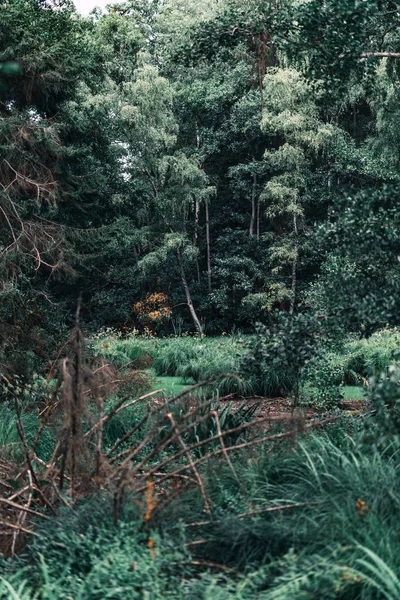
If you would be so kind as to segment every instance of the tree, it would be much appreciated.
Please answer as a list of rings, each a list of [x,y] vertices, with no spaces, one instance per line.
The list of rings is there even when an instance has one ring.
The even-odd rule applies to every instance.
[[[188,266],[192,265],[196,256],[197,250],[189,241],[185,235],[172,233],[164,236],[162,245],[155,250],[149,253],[141,260],[139,265],[144,274],[157,274],[161,271],[168,273],[168,277],[179,277],[181,281],[185,295],[186,301],[189,311],[197,332],[202,336],[203,332],[201,323],[194,306],[188,283],[186,272]]]
[[[78,83],[79,73],[90,67],[91,53],[85,51],[87,27],[74,15],[72,3],[60,0],[51,6],[45,2],[17,0],[0,6],[0,60],[19,67],[7,72],[2,68],[4,76],[0,90],[0,142],[1,146],[0,175],[1,180],[0,203],[1,273],[2,277],[0,323],[1,351],[8,363],[18,361],[21,343],[30,348],[35,347],[37,352],[42,352],[46,335],[44,325],[45,319],[43,307],[50,298],[48,278],[69,269],[66,259],[68,251],[62,226],[50,221],[62,196],[62,169],[65,148],[60,135],[60,110],[63,104],[74,96]],[[89,76],[95,77],[94,69]]]
[[[273,265],[273,274],[284,278],[281,283],[285,283],[285,269],[290,268],[290,313],[294,312],[297,287],[297,278],[303,236],[306,228],[305,221],[309,193],[308,183],[321,161],[334,156],[335,146],[343,138],[343,134],[335,127],[321,120],[308,83],[298,72],[292,69],[270,69],[264,79],[265,97],[265,107],[261,127],[275,137],[275,148],[265,152],[264,157],[271,176],[264,189],[262,197],[266,206],[266,216],[275,223],[276,237],[270,248],[271,261]]]

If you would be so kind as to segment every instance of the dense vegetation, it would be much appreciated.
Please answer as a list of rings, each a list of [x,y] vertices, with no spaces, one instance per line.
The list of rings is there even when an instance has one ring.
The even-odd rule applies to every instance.
[[[391,0],[126,0],[81,17],[70,0],[5,0],[0,6],[0,427],[0,598],[29,599],[177,598],[287,600],[291,599],[396,600],[400,597],[399,521],[400,217],[400,4]]]

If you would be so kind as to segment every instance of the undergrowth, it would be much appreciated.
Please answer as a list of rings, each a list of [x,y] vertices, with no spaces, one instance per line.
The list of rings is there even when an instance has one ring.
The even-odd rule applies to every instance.
[[[252,395],[270,396],[286,396],[292,392],[296,384],[296,376],[289,367],[282,368],[281,359],[279,366],[270,360],[256,371],[251,364],[247,369],[246,357],[254,351],[255,336],[245,335],[222,336],[213,338],[188,336],[165,338],[147,338],[136,335],[125,337],[110,336],[91,339],[92,348],[119,369],[125,365],[138,369],[152,369],[156,376],[168,376],[179,377],[179,381],[186,385],[215,378],[219,379],[213,383],[213,391],[223,396],[232,393],[244,397]],[[324,349],[319,359],[311,363],[309,369],[304,372],[307,382],[315,391],[308,395],[307,401],[319,408],[332,408],[341,401],[344,386],[368,387],[370,378],[388,370],[389,366],[399,360],[400,334],[396,329],[378,331],[368,338],[351,340],[346,343],[340,353]],[[263,363],[260,355],[256,361],[259,366]]]
[[[376,354],[376,342],[350,341],[353,354],[364,352],[364,368],[374,369],[368,392],[373,411],[355,416],[332,415],[306,421],[298,411],[292,417],[258,416],[259,403],[252,401],[236,406],[222,403],[217,392],[198,386],[192,396],[187,390],[172,399],[143,389],[140,397],[135,396],[135,388],[118,382],[126,363],[98,366],[85,358],[80,333],[76,328],[69,357],[61,362],[60,375],[44,410],[37,397],[25,406],[19,403],[19,388],[8,386],[16,401],[1,404],[0,436],[4,446],[0,462],[2,494],[1,544],[12,557],[1,557],[0,598],[19,600],[92,600],[111,599],[288,600],[397,600],[400,596],[400,545],[397,528],[400,516],[399,371],[380,357],[395,358],[394,348]],[[158,350],[162,370],[176,361],[178,371],[179,342],[152,340],[145,353],[156,363]],[[247,346],[244,341],[228,339],[218,348],[228,356],[241,357]],[[185,341],[200,361],[207,355],[203,339]],[[217,350],[216,339],[209,347]]]
[[[140,506],[126,502],[117,528],[103,516],[109,513],[111,500],[105,494],[77,504],[73,511],[64,510],[60,516],[41,526],[26,552],[13,561],[2,559],[3,574],[7,574],[0,586],[1,598],[94,599],[169,599],[284,600],[318,598],[345,600],[397,600],[400,593],[400,557],[397,525],[400,514],[399,452],[388,447],[383,455],[375,450],[366,452],[358,445],[360,424],[350,419],[339,425],[330,425],[323,434],[314,434],[293,445],[286,443],[272,453],[266,447],[237,457],[234,462],[240,486],[225,463],[215,464],[205,479],[207,492],[214,507],[212,517],[203,514],[201,498],[193,491],[182,494],[170,507],[168,513],[153,524],[150,536],[140,517]]]

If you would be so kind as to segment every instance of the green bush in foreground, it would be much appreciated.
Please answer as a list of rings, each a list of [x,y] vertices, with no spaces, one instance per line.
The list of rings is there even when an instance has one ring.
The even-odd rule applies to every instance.
[[[400,510],[399,453],[388,444],[383,452],[373,448],[366,452],[358,443],[360,424],[352,419],[329,427],[324,433],[305,437],[298,443],[285,445],[271,453],[266,446],[255,455],[240,455],[234,462],[240,486],[226,464],[209,469],[205,481],[212,505],[212,517],[202,513],[202,500],[195,487],[184,494],[162,514],[149,530],[143,526],[138,507],[127,502],[118,528],[112,524],[111,501],[106,497],[93,497],[36,530],[40,537],[34,538],[24,554],[14,561],[3,559],[1,567],[4,579],[0,584],[0,598],[97,600],[108,598],[115,600],[147,599],[251,600],[333,599],[340,600],[397,600],[400,596],[400,544],[397,531]],[[184,523],[212,520],[210,525],[186,528]],[[266,508],[275,508],[273,512],[259,512]],[[197,540],[202,540],[201,545],[190,545]],[[238,515],[251,512],[246,518]]]

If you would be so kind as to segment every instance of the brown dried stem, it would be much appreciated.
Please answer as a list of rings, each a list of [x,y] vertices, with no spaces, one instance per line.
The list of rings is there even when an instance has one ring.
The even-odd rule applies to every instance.
[[[227,452],[239,450],[244,448],[248,448],[262,443],[278,441],[295,436],[298,431],[292,431],[263,437],[229,447],[225,447]],[[168,472],[162,477],[155,481],[156,485],[161,483],[176,475],[188,470],[190,466],[185,465],[171,472]],[[340,416],[329,418],[316,422],[310,424],[303,427],[301,431],[306,431],[338,420]],[[209,453],[193,462],[196,466],[209,460],[211,458],[223,454],[223,450],[219,449]],[[159,470],[161,466],[163,466],[168,462],[172,462],[168,458],[156,467],[143,474],[143,478],[151,477],[154,473],[155,470]],[[200,442],[187,448],[190,450],[204,444]],[[228,432],[223,432],[222,436],[228,434]]]
[[[167,414],[170,421],[175,432],[176,436],[180,443],[183,449],[183,451],[188,460],[190,468],[193,472],[199,487],[204,503],[205,511],[210,513],[210,504],[208,499],[206,495],[202,480],[193,460],[191,455],[180,433],[176,423],[171,412]]]

